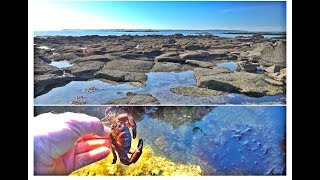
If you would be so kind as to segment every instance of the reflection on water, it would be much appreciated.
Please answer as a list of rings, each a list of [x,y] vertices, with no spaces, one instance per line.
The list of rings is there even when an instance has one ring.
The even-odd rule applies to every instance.
[[[84,97],[84,101],[88,104],[104,104],[109,101],[112,100],[124,97],[126,96],[125,93],[136,89],[136,87],[126,84],[122,84],[114,85],[97,80],[90,81],[73,81],[62,87],[58,87],[53,89],[49,92],[40,96],[36,97],[34,103],[37,104],[71,104],[73,98],[77,96]],[[98,89],[94,92],[87,92],[83,90],[91,87],[95,87]]]
[[[197,105],[224,104],[276,104],[285,104],[285,95],[283,94],[272,96],[265,96],[257,98],[251,97],[241,94],[229,94],[217,96],[198,97],[194,96],[185,96],[174,93],[170,91],[171,88],[181,86],[195,86],[195,79],[192,71],[186,71],[184,72],[153,72],[147,73],[148,78],[145,87],[137,87],[127,84],[112,84],[98,80],[84,81],[73,81],[62,87],[58,87],[53,89],[47,93],[40,96],[36,97],[34,103],[37,104],[70,104],[76,96],[83,97],[82,99],[88,104],[105,104],[109,101],[125,97],[127,92],[142,93],[148,93],[156,97],[161,104],[168,105],[178,104]],[[89,92],[85,90],[91,88],[91,87],[95,87],[94,90]]]
[[[173,162],[194,165],[199,165],[206,175],[280,175],[285,174],[285,138],[286,130],[285,106],[222,106],[218,107],[119,107],[119,112],[126,112],[127,108],[133,116],[142,118],[137,121],[138,131],[137,137],[144,139],[145,144],[151,147],[157,155],[165,157]],[[68,110],[63,107],[35,107],[35,115],[51,111],[59,112],[67,111],[91,113],[100,118],[103,117],[103,109],[106,107],[70,107]],[[181,118],[187,121],[181,121]]]
[[[65,68],[70,67],[73,65],[69,63],[69,62],[65,60],[63,61],[53,61],[48,65],[50,65],[60,68]]]

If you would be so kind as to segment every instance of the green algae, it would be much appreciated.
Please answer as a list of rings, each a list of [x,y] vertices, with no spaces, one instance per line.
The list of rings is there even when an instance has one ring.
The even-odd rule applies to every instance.
[[[194,165],[179,164],[171,161],[163,157],[156,155],[150,147],[146,145],[143,149],[143,153],[138,161],[134,164],[128,165],[130,166],[122,165],[118,160],[116,164],[112,164],[112,160],[113,158],[112,154],[105,158],[99,161],[79,169],[70,174],[72,176],[133,176],[137,176],[141,175],[156,176],[199,176],[203,175],[203,171],[201,170],[200,166]],[[137,142],[133,143],[133,144],[137,144]],[[135,145],[131,147],[136,147]]]

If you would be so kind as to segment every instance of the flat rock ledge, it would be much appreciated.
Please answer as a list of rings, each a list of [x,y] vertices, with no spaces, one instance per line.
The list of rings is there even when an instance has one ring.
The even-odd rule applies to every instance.
[[[215,90],[210,89],[206,88],[194,87],[188,87],[178,86],[180,87],[171,88],[170,91],[174,93],[186,96],[197,96],[201,97],[212,96],[216,96],[220,95],[227,94],[227,92]]]
[[[240,93],[255,97],[259,97],[267,95],[272,95],[281,94],[285,93],[285,86],[273,85],[265,80],[268,77],[264,74],[257,74],[245,72],[230,72],[224,71],[220,69],[213,69],[195,68],[194,72],[196,80],[196,85],[200,87],[206,88],[233,93]]]
[[[152,104],[150,105],[160,104],[160,103],[155,97],[150,94],[138,94],[130,92],[129,91],[126,95],[128,96],[120,99],[113,100],[106,103],[107,104],[113,104],[122,105],[120,104],[127,105],[145,105]]]

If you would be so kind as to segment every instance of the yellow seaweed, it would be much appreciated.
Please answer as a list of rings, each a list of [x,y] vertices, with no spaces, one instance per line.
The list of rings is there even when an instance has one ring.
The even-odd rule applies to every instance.
[[[155,155],[154,151],[150,147],[146,145],[143,149],[143,153],[140,158],[136,163],[129,166],[122,165],[118,160],[116,164],[112,164],[112,160],[113,158],[112,154],[105,158],[99,161],[79,169],[70,174],[72,176],[109,176],[107,175],[114,176],[136,176],[143,175],[166,176],[177,176],[181,175],[186,176],[199,176],[203,175],[203,171],[201,170],[200,166],[193,165],[179,164],[173,162],[163,157]]]

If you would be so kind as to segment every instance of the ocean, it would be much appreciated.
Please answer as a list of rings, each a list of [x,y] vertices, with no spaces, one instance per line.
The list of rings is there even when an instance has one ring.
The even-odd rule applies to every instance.
[[[172,35],[180,33],[184,35],[201,35],[210,34],[215,35],[220,37],[233,38],[237,36],[250,36],[254,35],[249,33],[245,31],[233,30],[165,30],[147,31],[125,30],[81,30],[75,29],[77,30],[69,30],[47,31],[34,31],[34,36],[76,36],[74,37],[92,35],[107,36],[111,36],[132,35],[136,35],[140,36],[149,35]],[[283,35],[264,35],[265,38],[276,38],[283,37]],[[238,34],[224,34],[226,33],[240,33]],[[240,34],[243,33],[245,34]]]

